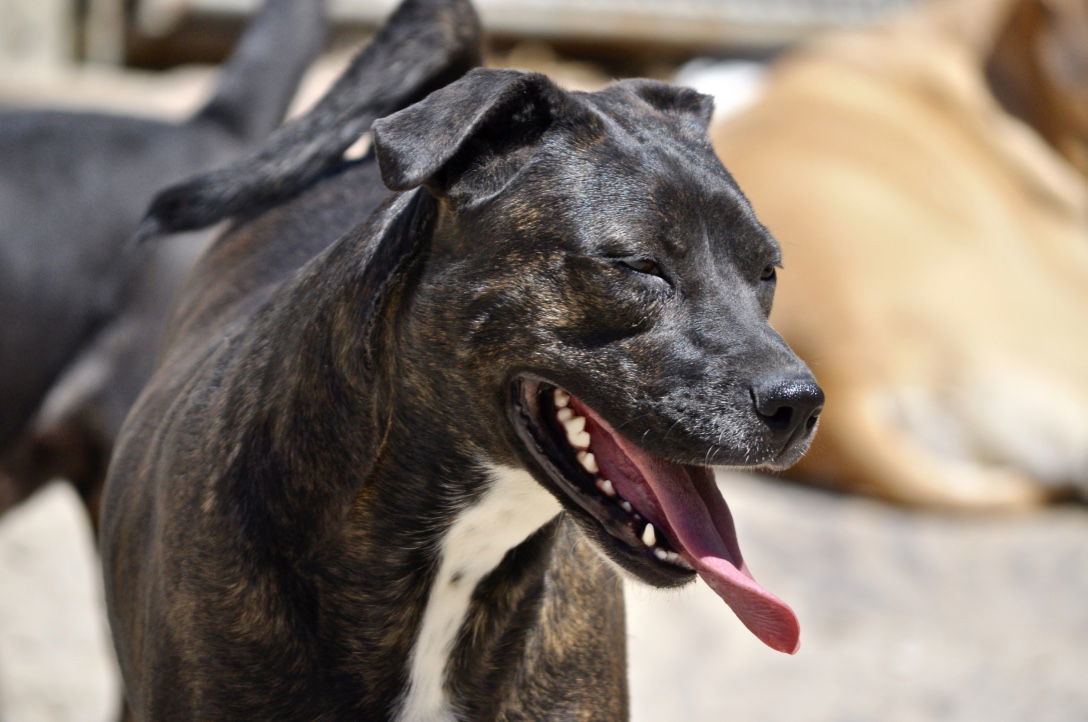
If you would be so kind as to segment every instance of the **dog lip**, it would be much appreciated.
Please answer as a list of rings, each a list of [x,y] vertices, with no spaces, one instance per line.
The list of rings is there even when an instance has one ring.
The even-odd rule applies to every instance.
[[[810,427],[799,427],[783,444],[772,460],[756,467],[773,471],[781,471],[787,469],[797,462],[807,451],[814,437],[819,423],[815,423]]]

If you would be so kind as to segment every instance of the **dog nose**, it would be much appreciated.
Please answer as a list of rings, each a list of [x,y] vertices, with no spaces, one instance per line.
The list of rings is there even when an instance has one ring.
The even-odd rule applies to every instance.
[[[806,433],[813,428],[822,409],[824,401],[824,393],[809,374],[800,376],[775,376],[757,380],[750,388],[756,411],[777,437],[789,439],[799,432]]]

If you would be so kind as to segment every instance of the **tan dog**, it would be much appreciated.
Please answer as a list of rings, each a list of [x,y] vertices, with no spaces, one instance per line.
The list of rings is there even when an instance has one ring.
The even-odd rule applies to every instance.
[[[1088,489],[1088,2],[965,0],[929,6],[880,28],[827,38],[787,58],[771,74],[765,95],[749,110],[718,124],[713,134],[718,151],[785,250],[785,268],[775,310],[775,325],[815,371],[829,398],[820,434],[801,471],[826,483],[903,502],[962,507],[1016,507]]]

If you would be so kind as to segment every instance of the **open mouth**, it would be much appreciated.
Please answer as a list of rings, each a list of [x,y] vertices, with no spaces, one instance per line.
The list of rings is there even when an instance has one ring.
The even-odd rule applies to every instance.
[[[730,511],[718,490],[710,467],[679,464],[648,452],[618,433],[600,414],[566,391],[541,380],[520,377],[515,383],[511,415],[516,431],[551,487],[582,526],[619,565],[654,586],[676,586],[691,581],[696,573],[720,596],[755,635],[773,649],[793,654],[799,646],[799,625],[789,606],[759,585],[743,563]]]

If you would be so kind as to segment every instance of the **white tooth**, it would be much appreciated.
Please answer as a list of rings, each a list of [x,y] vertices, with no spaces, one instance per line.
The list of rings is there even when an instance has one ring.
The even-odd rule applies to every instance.
[[[586,423],[585,417],[573,415],[572,411],[572,417],[567,419],[561,419],[568,434],[575,433],[580,433],[584,430]]]
[[[567,438],[569,443],[574,447],[580,449],[588,449],[590,442],[590,435],[586,431],[571,433],[568,428]]]
[[[682,558],[678,553],[670,551],[668,554],[668,561],[676,565],[689,570],[693,570],[693,567]]]
[[[565,424],[573,418],[574,414],[573,410],[567,407],[562,407],[557,412],[557,417],[559,421]]]
[[[589,473],[596,474],[599,470],[594,454],[580,450],[577,454],[578,460],[581,464]]]
[[[654,554],[657,559],[664,561],[668,558],[668,553],[664,549],[658,548],[654,548]]]
[[[656,535],[652,523],[647,523],[642,533],[641,539],[646,546],[651,547],[655,546],[656,542]]]
[[[557,388],[554,392],[554,402],[557,408],[563,408],[568,406],[570,398],[569,394]]]
[[[632,511],[632,507],[630,503],[623,499],[620,503],[621,508],[625,511],[630,513]]]
[[[598,479],[596,483],[597,487],[605,494],[610,497],[614,497],[616,493],[613,485],[611,481],[606,479]]]

